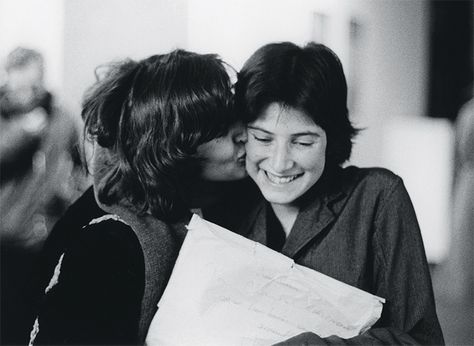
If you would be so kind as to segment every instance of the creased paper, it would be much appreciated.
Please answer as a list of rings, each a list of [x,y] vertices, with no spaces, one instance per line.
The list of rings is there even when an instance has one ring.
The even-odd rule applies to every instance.
[[[322,337],[333,335],[348,338],[358,335],[372,326],[380,316],[384,299],[368,293],[310,269],[296,264],[289,258],[262,245],[247,239],[194,215],[188,226],[188,231],[167,287],[158,305],[159,309],[151,324],[146,341],[146,345],[270,345],[307,331],[313,332]]]

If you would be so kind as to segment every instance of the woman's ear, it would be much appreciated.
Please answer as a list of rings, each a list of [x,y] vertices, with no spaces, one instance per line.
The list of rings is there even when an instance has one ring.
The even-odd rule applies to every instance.
[[[117,165],[118,159],[111,149],[105,148],[94,142],[93,145],[93,152],[92,157],[89,163],[90,163],[91,174],[92,174],[94,181],[94,185],[98,186],[103,184],[105,179],[106,181],[111,171],[114,171],[115,166]]]

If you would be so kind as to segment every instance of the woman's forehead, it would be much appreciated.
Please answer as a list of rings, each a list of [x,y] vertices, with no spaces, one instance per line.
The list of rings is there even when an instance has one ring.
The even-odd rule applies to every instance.
[[[304,112],[298,109],[288,106],[283,106],[278,103],[271,103],[265,108],[257,119],[249,124],[249,128],[256,128],[263,129],[267,131],[282,130],[298,133],[311,132],[317,132],[322,129]]]

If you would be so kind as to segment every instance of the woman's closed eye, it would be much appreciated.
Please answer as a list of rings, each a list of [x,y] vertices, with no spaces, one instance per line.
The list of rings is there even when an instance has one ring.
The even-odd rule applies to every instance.
[[[318,142],[318,136],[312,134],[308,135],[309,134],[304,134],[302,135],[298,135],[293,137],[291,141],[292,144],[298,147],[311,147],[316,143]]]
[[[252,133],[252,138],[253,138],[258,142],[267,143],[271,142],[272,138],[271,137],[259,135]]]
[[[315,143],[312,141],[295,141],[294,144],[300,146],[305,147],[309,147],[313,145]]]

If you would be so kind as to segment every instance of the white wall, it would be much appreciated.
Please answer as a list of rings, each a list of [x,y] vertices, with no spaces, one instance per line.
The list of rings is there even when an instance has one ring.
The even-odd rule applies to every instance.
[[[364,60],[358,64],[361,69],[359,76],[363,76],[361,83],[363,89],[360,94],[361,106],[354,115],[353,121],[368,129],[358,138],[353,157],[353,162],[364,165],[381,165],[384,161],[383,137],[388,125],[386,119],[397,117],[407,117],[408,119],[425,115],[425,106],[427,99],[428,23],[428,3],[423,1],[375,1],[360,1],[360,6],[357,11],[366,27]]]
[[[362,165],[379,165],[383,159],[383,139],[386,118],[420,116],[425,113],[427,56],[427,1],[329,0],[142,0],[138,1],[128,0],[0,0],[0,56],[4,56],[14,45],[27,44],[44,51],[48,68],[46,81],[78,109],[83,92],[94,80],[93,71],[98,65],[114,59],[129,57],[137,58],[176,47],[183,47],[202,52],[216,52],[238,69],[254,50],[267,42],[288,40],[301,44],[313,39],[313,12],[325,14],[328,19],[325,41],[341,58],[348,76],[357,75],[357,101],[351,110],[352,118],[357,126],[367,128],[356,140],[352,162]],[[354,65],[350,66],[349,19],[354,18],[361,24],[360,55]]]
[[[18,44],[26,44],[43,50],[48,64],[47,79],[78,113],[83,93],[94,80],[94,69],[100,64],[127,57],[138,58],[180,47],[200,52],[216,52],[238,70],[252,52],[265,43],[286,40],[301,44],[316,38],[331,47],[341,58],[350,86],[355,86],[351,91],[351,117],[356,126],[365,128],[356,140],[351,163],[363,166],[390,166],[398,158],[393,156],[395,144],[390,138],[404,141],[397,129],[409,126],[424,115],[427,93],[428,1],[337,0],[72,0],[0,0],[0,53],[3,57],[9,49]],[[437,230],[424,229],[428,255],[432,258],[442,259],[446,250],[447,217],[436,223]],[[429,198],[438,201],[438,209],[449,202],[449,180],[444,178],[444,173],[434,169],[425,179],[428,185],[440,187],[431,192]],[[416,201],[424,189],[416,189],[420,175],[411,175],[409,169],[401,168],[399,172],[406,181],[411,181],[409,191]],[[433,158],[433,167],[450,167],[450,159],[447,154]],[[320,14],[326,17],[323,33],[315,30],[314,13]],[[357,42],[350,39],[350,20],[356,21],[360,30]],[[415,205],[421,219],[428,215],[423,205]],[[441,125],[442,136],[449,142],[449,126]],[[411,167],[408,158],[406,162],[397,161],[397,167]],[[414,151],[423,153],[422,143],[410,142],[421,147]],[[393,127],[394,123],[405,125]]]
[[[4,59],[8,52],[17,46],[22,45],[37,49],[44,54],[46,65],[46,84],[69,104],[71,108],[78,113],[80,109],[80,103],[85,89],[94,82],[94,69],[99,65],[110,61],[127,57],[140,58],[156,53],[168,51],[176,47],[185,47],[187,39],[187,0],[99,0],[0,0],[0,59]]]
[[[228,1],[210,0],[189,0],[188,42],[188,46],[191,50],[217,52],[238,70],[252,52],[265,43],[287,40],[302,44],[313,39],[313,12],[321,13],[327,16],[328,20],[325,43],[338,54],[348,75],[350,71],[349,21],[352,17],[360,23],[362,31],[360,43],[362,55],[356,65],[359,87],[357,108],[351,110],[352,118],[358,126],[368,128],[357,141],[352,162],[364,165],[375,165],[380,163],[381,149],[373,146],[373,142],[381,142],[385,117],[402,116],[420,116],[424,113],[427,64],[427,3],[422,1],[334,0],[232,0]]]
[[[364,129],[355,141],[351,163],[362,166],[379,166],[393,168],[407,183],[407,188],[412,197],[420,222],[429,260],[438,263],[446,256],[449,233],[449,197],[452,132],[449,124],[437,122],[434,126],[429,119],[424,119],[427,94],[428,22],[428,1],[332,0],[232,0],[228,1],[210,0],[189,0],[188,46],[191,50],[216,52],[239,70],[245,60],[261,45],[271,42],[289,40],[301,45],[316,38],[326,44],[338,54],[343,64],[350,87],[356,85],[351,91],[351,118],[356,126]],[[323,32],[315,31],[314,18],[316,12],[326,17]],[[350,30],[351,20],[358,23],[358,40],[351,39]],[[429,165],[413,167],[413,162],[427,162],[425,155],[430,158]],[[404,129],[416,129],[420,134],[411,132],[405,136]],[[443,150],[433,156],[441,142]]]
[[[298,6],[291,6],[292,1],[270,0],[253,1],[249,0],[231,0],[227,1],[211,0],[189,0],[188,48],[200,52],[205,52],[209,51],[218,53],[228,62],[239,69],[252,52],[264,43],[280,40],[288,40],[300,43],[307,39],[310,29],[309,12]],[[303,0],[301,4],[307,4]]]
[[[39,51],[43,54],[45,61],[45,79],[46,85],[54,90],[58,90],[62,86],[63,72],[63,49],[62,45],[63,39],[63,0],[46,0],[42,1],[34,0],[0,0],[0,58],[2,61],[10,51],[19,46],[22,46],[35,49]]]
[[[395,172],[402,177],[412,200],[425,244],[428,259],[433,263],[442,263],[448,254],[452,229],[452,203],[451,196],[453,165],[454,132],[451,123],[445,119],[433,119],[422,117],[414,117],[409,120],[405,117],[395,117],[387,120],[382,140],[383,154],[381,165]]]
[[[78,110],[83,93],[95,80],[94,71],[97,66],[111,61],[126,58],[140,59],[152,54],[163,53],[177,47],[182,47],[186,45],[187,23],[187,7],[186,0],[99,0],[66,0],[65,5],[64,64],[64,94],[71,105]]]

